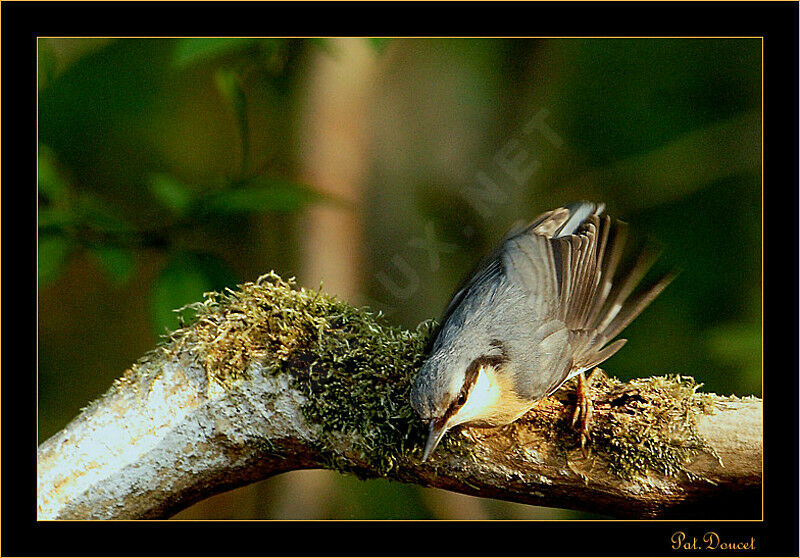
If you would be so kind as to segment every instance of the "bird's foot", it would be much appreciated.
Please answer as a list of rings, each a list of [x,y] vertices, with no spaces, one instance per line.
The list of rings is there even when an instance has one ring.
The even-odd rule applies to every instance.
[[[588,395],[588,380],[582,372],[578,377],[578,384],[576,390],[576,402],[572,420],[572,424],[573,428],[579,425],[580,443],[582,453],[586,456],[586,445],[590,440],[590,433],[589,426],[592,414],[592,403]]]

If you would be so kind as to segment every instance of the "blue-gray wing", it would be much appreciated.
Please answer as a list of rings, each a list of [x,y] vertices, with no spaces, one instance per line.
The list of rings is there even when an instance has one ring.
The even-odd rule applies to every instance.
[[[524,350],[536,362],[537,381],[546,380],[545,394],[551,393],[572,375],[600,364],[619,350],[626,341],[622,339],[610,343],[666,286],[674,276],[670,274],[663,277],[652,286],[632,296],[633,291],[654,260],[641,253],[634,267],[620,277],[616,273],[624,245],[626,228],[623,223],[602,215],[605,205],[579,201],[542,214],[527,226],[512,230],[496,248],[478,265],[457,290],[442,319],[444,325],[464,302],[491,293],[491,287],[505,281],[523,291],[525,303],[503,317],[515,322],[519,333],[529,324],[537,331],[520,337],[537,344],[536,351]]]
[[[655,260],[642,253],[629,272],[620,277],[615,275],[620,260],[625,239],[625,224],[601,216],[604,206],[588,202],[576,202],[543,215],[522,231],[504,241],[501,253],[502,269],[505,277],[527,293],[529,306],[543,324],[553,330],[543,341],[542,354],[549,354],[557,373],[546,391],[550,394],[572,375],[596,366],[617,352],[626,341],[621,339],[609,344],[666,286],[674,275],[665,276],[651,287],[631,297],[631,293]],[[564,365],[564,353],[554,354],[566,342],[569,361]]]
[[[452,314],[461,304],[469,292],[484,291],[483,286],[490,283],[496,283],[504,273],[503,253],[507,250],[507,241],[522,235],[550,217],[555,212],[549,211],[539,216],[531,223],[524,227],[517,226],[511,229],[500,243],[486,256],[481,260],[465,278],[458,287],[456,291],[444,313],[441,323],[444,324]]]

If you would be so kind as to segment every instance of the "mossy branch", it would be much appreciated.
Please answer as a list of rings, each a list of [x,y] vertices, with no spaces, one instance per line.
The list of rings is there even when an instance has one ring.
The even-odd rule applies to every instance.
[[[234,291],[210,295],[195,306],[198,318],[138,362],[100,399],[38,448],[38,518],[164,518],[210,495],[292,469],[322,468],[448,489],[469,494],[547,506],[586,510],[617,517],[759,518],[762,468],[762,400],[701,394],[692,378],[654,377],[623,383],[596,372],[592,379],[591,396],[595,403],[590,452],[584,457],[570,423],[574,395],[568,385],[511,426],[493,429],[453,429],[428,463],[419,461],[426,430],[409,405],[410,382],[423,360],[431,324],[409,331],[385,325],[380,318],[316,291],[298,289],[271,273]]]

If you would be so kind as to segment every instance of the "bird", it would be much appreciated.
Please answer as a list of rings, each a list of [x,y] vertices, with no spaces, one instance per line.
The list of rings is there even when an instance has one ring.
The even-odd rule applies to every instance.
[[[457,289],[433,337],[432,348],[411,385],[411,406],[429,427],[421,461],[427,461],[448,430],[458,425],[489,427],[511,424],[573,377],[578,376],[577,401],[572,424],[581,418],[581,448],[589,439],[588,423],[591,407],[587,395],[585,374],[618,352],[627,340],[612,340],[675,278],[672,270],[646,288],[635,289],[656,259],[648,250],[642,250],[626,273],[617,273],[626,239],[627,224],[604,215],[605,204],[578,200],[542,214],[526,226],[513,228]]]

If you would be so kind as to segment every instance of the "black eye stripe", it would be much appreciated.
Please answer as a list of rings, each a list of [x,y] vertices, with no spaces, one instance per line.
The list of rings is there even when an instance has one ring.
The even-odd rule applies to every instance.
[[[509,360],[505,347],[501,341],[494,339],[490,342],[492,346],[501,350],[502,355],[483,355],[473,360],[467,368],[465,372],[465,377],[464,384],[461,391],[452,401],[444,417],[450,417],[461,408],[466,402],[467,394],[476,381],[479,371],[482,366],[490,366],[497,367]]]
[[[497,340],[493,340],[492,345],[502,349],[504,355],[500,356],[484,355],[475,359],[466,369],[464,385],[458,396],[454,399],[448,412],[448,416],[454,413],[466,403],[467,394],[476,381],[479,371],[482,366],[492,366],[496,367],[507,361],[508,357],[501,342]]]

